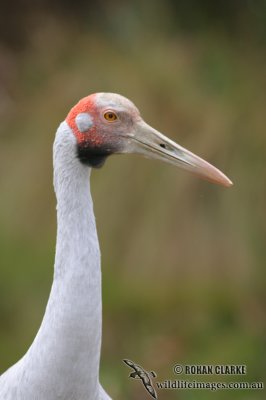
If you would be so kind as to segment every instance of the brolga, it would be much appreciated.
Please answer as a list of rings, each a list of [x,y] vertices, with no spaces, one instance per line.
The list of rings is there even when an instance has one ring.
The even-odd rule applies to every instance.
[[[89,177],[93,168],[101,167],[108,156],[118,153],[138,153],[148,157],[162,160],[190,171],[199,176],[215,183],[228,187],[233,184],[223,173],[205,161],[174,142],[144,122],[138,110],[133,103],[121,95],[109,93],[96,93],[81,99],[71,110],[57,130],[53,148],[54,185],[57,201],[57,236],[53,283],[43,319],[38,332],[32,344],[24,356],[4,373],[0,376],[0,400],[106,400],[110,398],[99,383],[99,368],[101,344],[102,314],[100,253],[92,202]]]

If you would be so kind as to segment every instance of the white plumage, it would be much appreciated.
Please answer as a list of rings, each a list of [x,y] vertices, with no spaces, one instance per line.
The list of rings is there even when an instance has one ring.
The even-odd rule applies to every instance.
[[[87,97],[71,110],[66,120],[59,126],[54,143],[54,186],[57,199],[57,241],[53,284],[43,320],[34,341],[22,359],[0,376],[0,400],[91,400],[110,399],[99,383],[99,363],[100,359],[102,315],[100,254],[88,176],[92,166],[100,166],[109,154],[119,152],[139,152],[174,163],[226,186],[232,184],[222,173],[207,163],[170,140],[144,123],[134,105],[122,96],[111,94],[96,94]]]

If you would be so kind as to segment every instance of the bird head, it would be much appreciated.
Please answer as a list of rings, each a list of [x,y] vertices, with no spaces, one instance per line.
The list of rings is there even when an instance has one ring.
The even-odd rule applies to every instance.
[[[90,166],[98,168],[102,166],[109,155],[116,153],[138,153],[150,158],[156,158],[180,167],[214,183],[229,187],[233,184],[223,173],[213,166],[188,150],[184,148],[150,126],[142,119],[139,111],[131,101],[121,95],[110,93],[96,93],[81,99],[70,111],[66,119],[66,121],[77,139],[77,153],[81,162]]]

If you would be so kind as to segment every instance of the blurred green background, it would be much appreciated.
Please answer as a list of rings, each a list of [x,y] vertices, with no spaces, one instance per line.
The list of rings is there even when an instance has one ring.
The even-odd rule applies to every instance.
[[[32,341],[41,321],[52,281],[56,228],[55,200],[52,184],[52,144],[57,126],[65,117],[70,107],[82,97],[97,91],[119,92],[133,100],[148,123],[223,170],[236,184],[229,190],[199,180],[171,166],[131,155],[111,157],[103,168],[92,173],[92,188],[102,253],[103,285],[103,337],[101,379],[106,390],[116,399],[149,399],[139,381],[128,380],[129,369],[121,362],[123,358],[131,359],[148,370],[155,370],[159,380],[180,378],[171,371],[174,364],[247,364],[247,377],[185,377],[181,378],[202,381],[264,381],[266,368],[265,257],[266,211],[265,155],[266,151],[266,2],[246,0],[218,1],[175,0],[119,1],[25,1],[1,2],[0,29],[0,343],[0,373],[22,356]],[[265,399],[265,391],[184,391],[159,391],[159,399]]]

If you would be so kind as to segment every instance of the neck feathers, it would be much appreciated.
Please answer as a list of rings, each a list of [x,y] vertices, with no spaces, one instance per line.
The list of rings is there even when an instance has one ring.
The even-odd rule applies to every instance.
[[[63,122],[58,129],[54,145],[54,184],[57,200],[57,220],[58,224],[54,279],[51,292],[42,324],[38,333],[28,353],[30,375],[27,385],[40,394],[39,399],[55,398],[49,394],[56,393],[64,398],[97,399],[99,390],[98,377],[101,340],[101,284],[100,255],[89,183],[89,168],[81,164],[77,157],[76,150],[76,140],[67,123]]]

